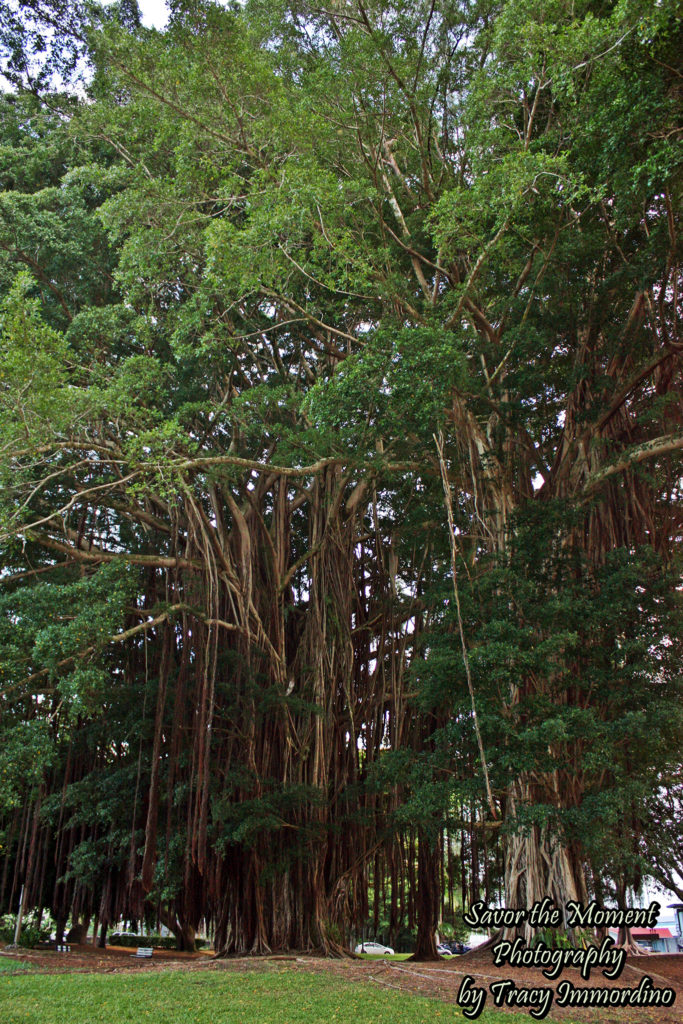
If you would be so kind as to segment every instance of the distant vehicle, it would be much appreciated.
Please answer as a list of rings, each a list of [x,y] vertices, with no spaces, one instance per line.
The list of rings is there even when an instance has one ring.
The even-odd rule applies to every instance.
[[[440,955],[449,957],[454,955],[450,947],[446,945],[442,944],[437,944],[437,951]]]
[[[364,953],[378,955],[394,955],[394,950],[390,947],[386,946],[374,941],[367,941],[355,946],[355,954]]]
[[[470,951],[470,946],[465,945],[461,942],[455,941],[446,944],[450,950],[453,955],[463,954]]]

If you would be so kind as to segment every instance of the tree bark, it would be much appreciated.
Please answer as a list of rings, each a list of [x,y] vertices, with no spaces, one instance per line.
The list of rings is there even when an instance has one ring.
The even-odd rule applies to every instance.
[[[410,959],[424,961],[439,960],[439,955],[437,951],[435,935],[438,922],[440,903],[439,876],[440,870],[440,845],[437,839],[428,836],[422,829],[418,841],[418,882],[417,905],[418,927],[415,953]]]
[[[575,856],[562,836],[555,831],[550,823],[524,825],[518,821],[517,812],[525,806],[548,805],[551,793],[556,807],[561,798],[555,776],[550,773],[540,781],[523,772],[510,786],[507,804],[507,820],[512,828],[506,844],[505,871],[505,887],[506,907],[514,909],[530,909],[536,903],[548,897],[562,913],[562,929],[573,939],[573,931],[567,927],[566,904],[569,900],[585,902],[587,898],[587,889],[579,858]],[[504,937],[510,939],[520,935],[530,945],[536,931],[527,921],[518,928],[504,929]]]

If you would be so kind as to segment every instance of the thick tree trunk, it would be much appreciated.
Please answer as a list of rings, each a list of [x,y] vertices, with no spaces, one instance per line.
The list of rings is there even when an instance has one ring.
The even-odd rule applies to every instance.
[[[189,922],[185,921],[179,924],[179,929],[176,935],[177,948],[181,951],[188,952],[196,952],[196,932],[194,927]]]
[[[418,844],[418,884],[417,905],[418,927],[415,953],[411,959],[427,961],[440,959],[437,951],[435,935],[438,922],[440,903],[439,877],[440,873],[440,846],[438,840],[431,840],[421,832]]]
[[[323,853],[321,849],[319,859],[294,861],[286,873],[278,874],[270,884],[264,884],[256,871],[258,862],[252,851],[242,851],[234,856],[228,867],[229,882],[222,895],[223,910],[216,929],[215,948],[219,956],[244,955],[267,955],[276,951],[297,950],[311,952],[326,956],[343,956],[348,955],[331,924],[329,904],[323,868]]]
[[[83,922],[75,921],[68,933],[66,937],[67,942],[77,944],[85,942],[90,921],[90,916],[85,916]]]
[[[176,941],[176,947],[178,951],[191,952],[196,952],[196,928],[185,918],[177,915],[174,911],[170,911],[162,907],[159,910],[159,918],[162,924],[172,932]]]
[[[567,927],[566,906],[568,901],[587,901],[587,888],[580,860],[557,832],[553,830],[550,823],[525,825],[517,821],[517,811],[524,806],[537,806],[542,804],[558,806],[560,798],[555,775],[549,775],[541,779],[523,774],[512,784],[508,796],[508,824],[514,826],[507,840],[505,863],[505,895],[507,908],[530,909],[534,904],[548,897],[563,914],[561,930],[573,937],[572,930]],[[519,935],[530,944],[536,931],[527,921],[517,929],[506,929],[504,935],[509,939]]]

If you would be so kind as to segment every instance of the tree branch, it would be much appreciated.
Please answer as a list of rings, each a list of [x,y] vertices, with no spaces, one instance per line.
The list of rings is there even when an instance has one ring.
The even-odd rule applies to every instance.
[[[606,479],[618,473],[626,470],[636,463],[678,450],[683,448],[683,435],[664,435],[643,443],[622,454],[615,462],[600,469],[588,477],[583,489],[583,496],[587,496],[597,489]]]

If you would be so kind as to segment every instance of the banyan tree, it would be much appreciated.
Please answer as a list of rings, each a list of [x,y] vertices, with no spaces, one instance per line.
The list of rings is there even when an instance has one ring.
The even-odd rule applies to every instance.
[[[649,14],[636,3],[543,13],[519,5],[354,3],[249,5],[238,15],[206,2],[177,5],[164,33],[104,14],[74,41],[90,60],[87,98],[19,89],[1,97],[7,150],[0,223],[2,314],[3,729],[12,766],[0,793],[4,852],[1,902],[14,907],[21,882],[29,905],[51,907],[59,922],[159,917],[191,948],[200,922],[209,922],[223,953],[295,948],[339,952],[386,908],[390,933],[417,928],[418,955],[432,956],[443,896],[459,871],[464,900],[493,895],[501,873],[508,906],[613,896],[622,903],[647,875],[658,826],[649,800],[679,764],[677,541],[680,537],[679,159],[673,146],[678,106],[675,18],[665,3]],[[660,882],[675,873],[674,852],[656,863]]]

